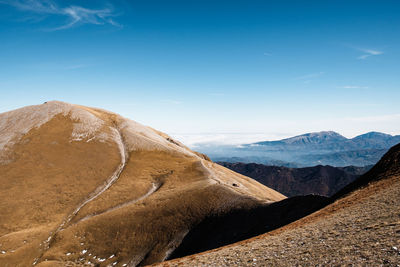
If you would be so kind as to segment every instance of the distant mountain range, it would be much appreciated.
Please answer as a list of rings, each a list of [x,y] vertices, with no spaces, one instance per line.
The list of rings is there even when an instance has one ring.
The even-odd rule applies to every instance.
[[[373,166],[361,167],[350,166],[346,167],[340,167],[324,166],[320,165],[312,167],[300,168],[290,168],[278,166],[269,166],[261,164],[251,163],[237,163],[219,162],[219,164],[241,174],[252,178],[268,187],[278,191],[289,197],[312,194],[316,194],[324,196],[331,196],[369,170]]]
[[[355,166],[365,166],[375,164],[387,151],[391,147],[400,143],[400,135],[393,136],[388,134],[377,132],[370,132],[350,139],[332,131],[321,131],[323,132],[309,133],[276,141],[266,141],[236,146],[211,146],[195,148],[200,152],[208,154],[212,160],[217,161],[231,162],[258,163],[270,165],[293,167],[303,167],[319,165],[344,166],[354,165]]]
[[[371,132],[357,136],[353,138],[349,139],[333,131],[321,131],[323,132],[309,133],[277,141],[267,141],[251,144],[248,146],[258,145],[282,149],[296,150],[301,148],[336,151],[336,152],[343,151],[366,149],[388,149],[392,146],[400,142],[400,135],[394,136],[388,134],[377,132]]]

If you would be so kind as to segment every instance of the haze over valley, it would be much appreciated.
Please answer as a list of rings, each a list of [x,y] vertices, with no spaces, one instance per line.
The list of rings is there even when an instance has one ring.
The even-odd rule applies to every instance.
[[[270,165],[292,167],[306,167],[318,165],[328,165],[340,167],[351,166],[359,166],[361,167],[375,164],[388,150],[392,146],[400,142],[400,135],[392,136],[392,135],[376,132],[369,132],[349,139],[335,132],[329,131],[310,133],[276,141],[265,141],[248,144],[230,145],[221,145],[209,144],[194,146],[197,150],[210,156],[210,158],[216,161],[255,163]]]

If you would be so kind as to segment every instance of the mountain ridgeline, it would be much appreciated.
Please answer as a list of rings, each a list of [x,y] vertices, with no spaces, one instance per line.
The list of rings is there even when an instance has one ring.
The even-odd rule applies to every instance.
[[[328,131],[322,132],[310,133],[276,141],[266,141],[236,146],[228,146],[214,147],[210,146],[197,148],[197,150],[208,154],[212,160],[217,161],[231,162],[258,163],[269,165],[292,167],[305,167],[319,165],[328,165],[341,167],[353,165],[354,166],[365,166],[374,164],[387,152],[390,147],[400,143],[400,135],[392,136],[392,135],[376,132],[371,132],[349,139],[335,132]]]
[[[0,114],[0,211],[0,266],[132,266],[152,264],[168,258],[192,228],[210,216],[219,216],[243,210],[248,211],[269,206],[271,203],[287,198],[281,194],[249,178],[236,173],[210,161],[206,156],[191,150],[165,134],[109,111],[55,101],[51,101],[41,105],[30,106]]]
[[[219,164],[234,171],[254,179],[262,184],[280,192],[289,197],[302,195],[315,194],[323,196],[331,196],[369,170],[371,166],[361,167],[352,166],[344,167],[337,167],[317,165],[317,166],[301,168],[291,168],[279,166],[270,166],[254,163],[239,163],[219,162]]]
[[[394,136],[387,134],[376,132],[371,132],[349,139],[333,131],[322,131],[324,132],[310,133],[277,141],[268,141],[255,143],[256,145],[271,146],[281,149],[289,149],[294,150],[303,147],[310,149],[323,149],[337,151],[367,149],[384,149],[389,148],[400,142],[400,135]]]
[[[287,197],[255,180],[242,175],[213,162],[206,156],[191,150],[170,136],[109,111],[51,100],[41,105],[30,106],[0,114],[0,217],[0,266],[142,266],[211,249],[256,236],[281,227],[311,214],[334,201],[334,211],[346,211],[347,206],[361,203],[356,211],[366,209],[362,215],[350,210],[346,216],[338,215],[341,220],[356,215],[357,221],[353,218],[347,221],[349,232],[358,220],[371,217],[356,233],[344,234],[346,238],[370,232],[364,230],[376,226],[376,221],[386,217],[390,219],[377,224],[397,226],[399,210],[399,155],[400,145],[395,146],[375,167],[330,198],[313,194],[304,196]],[[318,166],[307,170],[302,170],[292,182],[288,179],[285,183],[301,185],[298,190],[306,191],[309,184],[316,184],[310,189],[323,191],[325,184],[335,183],[341,186],[361,173],[363,169],[353,167],[337,168]],[[324,144],[340,137],[330,133],[325,135],[282,141],[297,146]],[[375,194],[370,205],[359,202],[373,194],[367,192],[361,197],[355,197],[346,205],[337,204],[363,186]],[[379,234],[379,244],[383,239],[386,246],[396,244],[392,238],[400,229],[395,227],[391,233],[386,226]],[[367,183],[383,181],[386,187],[394,192],[387,197],[375,202],[374,197],[386,196],[375,192],[380,188]],[[376,149],[382,146],[375,140],[375,146],[366,137],[360,139]],[[308,230],[299,235],[301,239],[316,236]],[[328,229],[343,229],[341,225],[335,224],[327,229],[336,237],[338,233]],[[338,169],[347,172],[338,181],[330,178],[339,174]],[[293,170],[280,168],[277,172],[296,172]],[[264,254],[275,247],[265,246]],[[325,229],[326,225],[320,225],[314,229]],[[219,266],[224,265],[207,262],[207,265]],[[320,183],[317,179],[309,179],[321,175]],[[332,195],[333,191],[324,191],[326,195]],[[302,247],[295,242],[296,251]],[[269,146],[258,143],[255,147]],[[369,240],[360,235],[359,240]],[[252,257],[247,263],[255,263]],[[279,264],[264,264],[271,267]],[[370,211],[377,210],[378,216]],[[254,173],[261,169],[256,166]],[[321,245],[321,238],[316,241]]]
[[[225,230],[233,234],[232,225],[241,225],[236,229],[243,229],[250,216],[242,211],[233,218],[231,214],[205,220],[184,239],[181,245],[175,252],[178,259],[166,262],[164,266],[200,266],[205,264],[215,266],[296,266],[300,264],[310,266],[333,266],[342,265],[373,266],[397,266],[399,262],[399,251],[398,247],[400,228],[399,216],[400,212],[400,144],[391,148],[373,168],[328,199],[313,195],[297,197],[293,197],[271,204],[268,208],[263,210],[264,214],[268,214],[270,219],[261,217],[265,221],[260,220],[266,229],[276,228],[278,222],[286,223],[300,215],[305,217],[265,234],[210,251],[182,258],[178,258],[190,254],[196,247],[200,251],[204,250],[216,242],[221,242],[228,238],[222,234]],[[316,207],[326,206],[321,209],[310,214],[309,210],[312,206]],[[208,237],[215,242],[205,243],[203,237]],[[253,230],[257,230],[258,221],[255,220]],[[231,234],[230,239],[236,237]]]
[[[267,264],[257,261],[272,260],[264,257],[271,249],[276,251],[275,246],[265,246],[254,250],[252,245],[244,251],[240,246],[245,243],[268,238],[268,234],[220,249],[235,247],[233,257],[249,263],[254,263],[254,257],[242,256],[238,257],[239,253],[245,254],[258,253],[263,257],[255,260],[261,266],[294,266],[292,261],[289,265],[284,261],[296,257],[303,246],[309,247],[300,255],[301,262],[305,261],[304,254],[312,252],[316,254],[317,262],[321,262],[320,254],[327,253],[326,257],[334,257],[336,261],[340,255],[340,260],[347,260],[346,256],[355,257],[361,257],[356,253],[339,244],[352,241],[354,237],[357,242],[363,241],[369,248],[364,250],[373,251],[372,247],[384,241],[386,247],[396,239],[394,232],[399,233],[400,225],[398,221],[399,202],[400,148],[400,144],[390,149],[374,167],[329,198],[315,195],[297,196],[288,198],[259,209],[250,211],[242,210],[219,216],[211,216],[204,220],[198,225],[183,239],[182,243],[169,258],[177,258],[226,245],[282,227],[281,233],[286,227],[290,229],[286,237],[277,239],[284,244],[278,250],[281,255],[281,259],[274,255],[279,263]],[[189,263],[182,264],[180,259],[166,266],[197,266]],[[332,253],[332,247],[324,245],[333,239],[332,245],[336,245],[341,254]],[[216,250],[188,257],[189,261],[218,251]],[[380,225],[377,221],[381,222],[381,235],[375,235],[372,229]],[[326,236],[315,234],[317,230],[327,232],[333,236],[325,240]],[[282,255],[288,247],[293,247],[293,254]],[[250,266],[245,263],[236,262],[226,265]],[[312,229],[302,230],[307,221]],[[218,266],[222,264],[207,260],[210,265]],[[348,172],[356,173],[361,170],[353,169]],[[385,188],[393,191],[381,193]],[[301,234],[293,234],[293,230],[297,230]],[[371,240],[375,240],[379,236],[379,243]],[[365,205],[364,201],[368,201],[370,205]],[[225,255],[216,258],[225,259]],[[330,221],[329,216],[335,217]],[[347,216],[341,215],[345,211]],[[386,259],[386,263],[393,263]],[[287,225],[293,221],[293,225]],[[393,260],[399,259],[394,256]],[[351,210],[352,206],[357,208]],[[294,242],[297,237],[299,241]],[[319,220],[314,218],[324,218]],[[345,222],[346,227],[342,227]]]

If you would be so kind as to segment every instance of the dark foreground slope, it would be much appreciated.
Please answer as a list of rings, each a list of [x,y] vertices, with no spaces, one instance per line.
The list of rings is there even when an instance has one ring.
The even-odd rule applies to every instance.
[[[166,262],[164,266],[200,266],[204,265],[219,266],[293,266],[299,265],[314,266],[318,265],[327,266],[345,265],[368,266],[398,266],[400,259],[399,245],[400,241],[400,145],[396,145],[367,173],[346,187],[335,195],[328,206],[310,215],[283,227],[251,239],[210,251]]]
[[[169,259],[177,258],[212,249],[226,245],[259,235],[285,225],[305,216],[321,208],[327,204],[328,198],[321,196],[311,195],[288,198],[282,201],[276,202],[267,206],[250,209],[242,209],[229,212],[219,216],[211,216],[204,220],[191,231],[183,240],[180,246],[175,250]]]
[[[261,164],[251,163],[237,163],[219,162],[219,164],[234,171],[252,178],[261,183],[284,194],[289,197],[302,195],[315,194],[326,196],[331,196],[344,187],[358,178],[362,174],[366,172],[371,167],[357,167],[353,166],[345,167],[340,167],[324,166],[320,165],[312,167],[300,168],[291,168],[276,166],[269,166]]]
[[[400,144],[395,145],[397,146],[392,147],[376,165],[371,168],[371,170],[342,189],[333,196],[332,199],[336,200],[352,192],[353,191],[366,186],[371,182],[378,181],[383,179],[387,179],[400,176]]]

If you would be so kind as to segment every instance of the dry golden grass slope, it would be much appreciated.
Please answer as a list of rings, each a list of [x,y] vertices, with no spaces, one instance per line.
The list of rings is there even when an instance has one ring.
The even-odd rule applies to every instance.
[[[283,227],[263,235],[223,247],[202,253],[161,263],[162,266],[295,266],[400,266],[400,143],[387,153],[374,168],[341,191],[332,199],[333,203],[310,215]]]
[[[283,195],[260,184],[251,179],[233,172],[208,160],[206,156],[193,152],[167,135],[110,112],[56,101],[35,105],[0,114],[0,266],[135,266],[163,261],[176,248],[187,233],[207,216],[228,212],[232,209],[255,207],[284,199]]]

